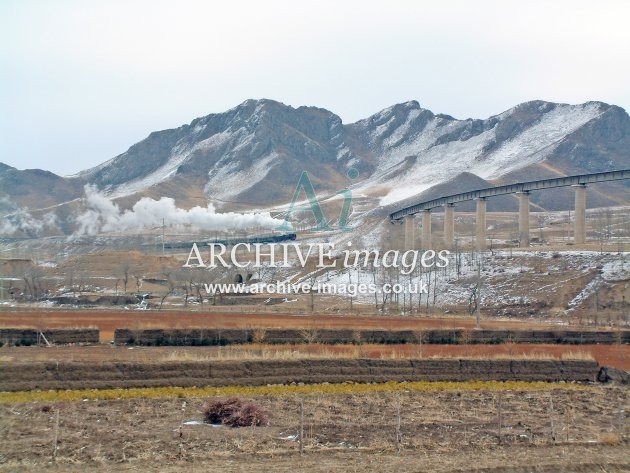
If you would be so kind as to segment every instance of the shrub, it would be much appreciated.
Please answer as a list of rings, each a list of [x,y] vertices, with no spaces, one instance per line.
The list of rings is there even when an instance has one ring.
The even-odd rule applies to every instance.
[[[257,426],[264,426],[269,425],[269,415],[259,406],[253,403],[244,404],[241,400],[235,397],[231,397],[227,399],[221,399],[210,401],[206,406],[204,410],[204,416],[207,422],[214,424],[222,424],[234,427]]]
[[[620,443],[621,439],[619,435],[615,433],[610,432],[606,432],[601,434],[599,439],[601,444],[612,446],[618,445]]]
[[[253,403],[250,403],[243,405],[241,409],[231,416],[225,419],[224,423],[232,427],[261,426],[268,426],[270,423],[269,415],[265,412],[263,408]]]
[[[252,332],[251,337],[251,341],[255,343],[262,343],[265,341],[266,335],[266,329],[264,328],[255,328]]]
[[[212,424],[219,424],[224,423],[224,420],[232,416],[242,408],[242,403],[237,397],[231,397],[225,400],[215,400],[208,403],[205,408],[204,414],[206,421]]]

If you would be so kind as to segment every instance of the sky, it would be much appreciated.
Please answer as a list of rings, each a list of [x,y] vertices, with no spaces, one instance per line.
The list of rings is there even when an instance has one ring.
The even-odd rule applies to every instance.
[[[630,27],[630,2],[626,0],[488,1],[337,1],[206,1],[112,0],[108,1],[32,0],[0,0],[0,161],[20,169],[38,168],[69,176],[118,155],[155,130],[174,128],[207,114],[225,111],[250,98],[270,98],[293,106],[310,105],[330,109],[348,124],[401,101],[418,100],[422,107],[459,118],[487,118],[525,101],[537,99],[574,104],[596,99],[630,109]]]

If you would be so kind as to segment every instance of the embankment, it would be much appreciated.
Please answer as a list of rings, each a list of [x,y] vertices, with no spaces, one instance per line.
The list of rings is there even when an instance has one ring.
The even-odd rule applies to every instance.
[[[523,330],[470,330],[464,329],[415,331],[411,330],[319,329],[213,329],[144,329],[140,330],[122,329],[115,329],[114,340],[116,344],[124,344],[148,346],[214,346],[240,344],[256,341],[271,344],[318,343],[331,344],[348,344],[357,343],[390,344],[422,343],[435,344],[491,344],[514,343],[577,344],[601,344],[630,343],[630,331]]]
[[[599,370],[598,362],[582,360],[499,360],[453,359],[390,360],[362,359],[320,359],[190,362],[140,363],[123,362],[91,363],[63,362],[22,362],[0,363],[0,390],[5,391],[61,389],[92,389],[170,386],[206,386],[288,384],[293,383],[419,381],[506,381],[591,382],[596,380]]]
[[[40,331],[35,329],[9,328],[4,328],[0,330],[0,345],[28,346],[39,344],[46,344],[46,340],[51,344],[99,343],[99,329],[85,329],[81,328],[75,329],[51,329]]]

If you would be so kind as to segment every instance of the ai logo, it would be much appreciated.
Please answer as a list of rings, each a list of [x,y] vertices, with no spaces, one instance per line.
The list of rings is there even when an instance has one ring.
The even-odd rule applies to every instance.
[[[291,215],[294,211],[311,211],[315,218],[317,230],[332,230],[332,228],[328,223],[315,193],[312,183],[306,171],[303,171],[300,177],[284,220],[283,224],[276,229],[280,231],[290,231],[292,228],[289,222]],[[348,189],[343,189],[335,194],[343,196],[343,204],[339,216],[337,228],[343,231],[350,231],[351,229],[347,226],[348,216],[352,200],[352,191]],[[298,205],[297,202],[301,190],[303,189],[308,201],[308,205]],[[351,167],[348,172],[348,178],[353,179],[358,176],[358,171]]]

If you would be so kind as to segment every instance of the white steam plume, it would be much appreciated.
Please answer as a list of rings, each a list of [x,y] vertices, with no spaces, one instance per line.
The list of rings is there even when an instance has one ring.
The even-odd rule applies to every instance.
[[[146,197],[139,200],[131,209],[123,211],[105,195],[101,194],[95,186],[86,185],[84,189],[86,196],[87,211],[76,218],[79,228],[77,233],[82,234],[94,235],[102,231],[124,230],[155,227],[161,225],[163,220],[167,225],[174,226],[186,225],[201,230],[212,230],[241,229],[251,227],[264,227],[269,228],[281,225],[284,221],[273,218],[268,212],[246,214],[233,212],[217,213],[211,202],[206,208],[197,206],[187,210],[176,208],[174,199],[166,197],[156,200]]]
[[[0,208],[5,209],[9,209],[12,211],[0,217],[0,235],[10,235],[18,233],[24,234],[30,237],[35,237],[39,236],[47,231],[53,230],[57,230],[57,216],[53,213],[48,213],[40,218],[33,217],[25,208],[19,208],[8,199],[4,197],[0,199]]]

